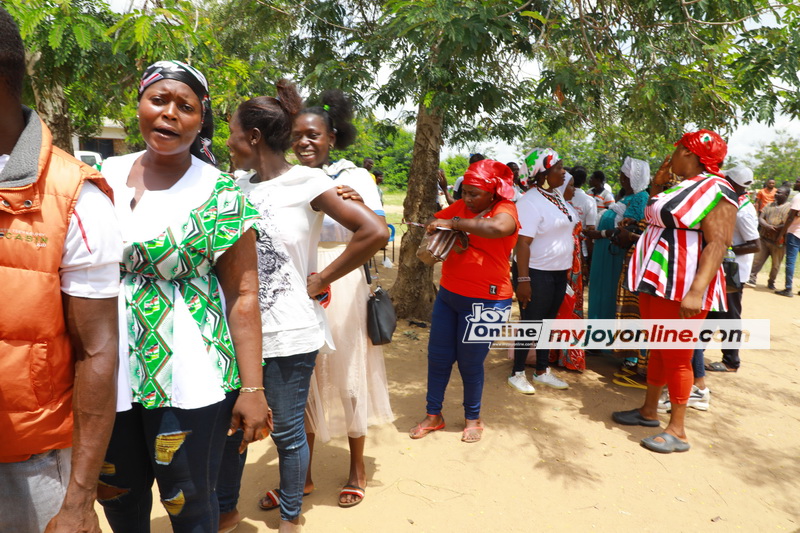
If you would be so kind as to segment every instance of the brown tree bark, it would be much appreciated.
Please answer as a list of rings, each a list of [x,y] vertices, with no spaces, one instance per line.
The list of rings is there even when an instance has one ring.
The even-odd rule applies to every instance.
[[[53,144],[70,154],[73,154],[72,137],[73,131],[69,111],[69,107],[63,85],[49,76],[38,73],[36,68],[41,54],[34,54],[26,53],[26,70],[34,95],[36,111],[51,131],[53,138]]]
[[[421,103],[418,110],[414,146],[404,206],[404,220],[424,223],[432,216],[436,208],[437,188],[437,173],[442,142],[442,116],[434,109],[428,109]],[[427,266],[416,257],[416,252],[425,230],[415,226],[408,226],[408,230],[402,238],[399,259],[398,276],[394,285],[390,292],[398,317],[429,320],[435,298],[436,290],[433,280],[433,268]]]

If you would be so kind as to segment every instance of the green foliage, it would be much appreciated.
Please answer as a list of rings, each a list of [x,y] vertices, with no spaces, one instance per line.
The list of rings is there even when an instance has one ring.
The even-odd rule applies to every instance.
[[[363,118],[357,118],[354,123],[359,131],[355,143],[343,151],[335,152],[331,155],[333,159],[345,158],[352,161],[360,167],[365,157],[372,158],[375,162],[375,169],[384,171],[384,187],[389,190],[405,190],[407,184],[413,146],[413,135],[404,129],[396,126],[387,121],[377,121],[371,115]]]
[[[467,156],[460,154],[456,154],[448,157],[442,161],[440,166],[444,170],[449,184],[453,184],[456,180],[464,174],[469,165],[469,159]]]
[[[768,0],[705,0],[701,2],[637,1],[606,2],[579,0],[554,2],[544,30],[551,45],[543,47],[541,57],[542,74],[536,86],[536,98],[531,108],[531,126],[552,133],[563,128],[588,128],[597,135],[629,123],[645,134],[674,138],[688,128],[705,127],[725,132],[734,129],[742,115],[747,120],[755,118],[771,122],[778,111],[800,117],[797,69],[800,53],[799,7],[795,4],[772,5]],[[779,23],[767,24],[772,17]]]
[[[774,179],[779,186],[785,180],[793,184],[800,176],[800,139],[791,136],[781,130],[777,139],[767,144],[762,144],[751,160],[747,162],[753,169],[756,183],[760,183],[762,188],[767,179]]]

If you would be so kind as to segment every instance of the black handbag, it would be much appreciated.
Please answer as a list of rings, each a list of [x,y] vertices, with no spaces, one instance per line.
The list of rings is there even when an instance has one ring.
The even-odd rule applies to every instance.
[[[378,286],[369,299],[367,303],[367,324],[368,336],[374,345],[382,345],[390,343],[397,324],[396,313],[392,302],[387,292]]]
[[[726,293],[734,292],[738,292],[742,290],[744,285],[740,278],[739,271],[739,266],[735,259],[735,255],[734,258],[727,257],[723,260],[722,265],[726,281]]]

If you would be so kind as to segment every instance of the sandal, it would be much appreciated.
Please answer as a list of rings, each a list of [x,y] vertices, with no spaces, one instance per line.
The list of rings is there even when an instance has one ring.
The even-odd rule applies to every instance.
[[[652,451],[666,454],[676,452],[684,452],[690,450],[690,444],[670,434],[664,432],[657,435],[645,438],[641,440],[641,445]],[[660,437],[665,442],[657,442],[655,439]]]
[[[443,418],[441,424],[434,426],[422,427],[420,423],[409,431],[410,438],[415,439],[420,439],[428,435],[429,433],[443,429],[445,426],[445,422]]]
[[[281,489],[277,488],[272,490],[267,491],[258,504],[261,509],[266,511],[275,509],[280,507],[280,490]],[[311,494],[311,492],[303,492],[303,497],[307,496]]]
[[[722,362],[716,361],[718,362],[707,363],[704,367],[706,371],[719,372],[737,372],[738,369],[731,368],[726,365]]]
[[[633,376],[619,376],[612,380],[613,383],[625,387],[641,389],[647,390],[647,385],[640,382],[633,378]]]
[[[480,426],[473,426],[475,427],[470,427],[463,429],[461,441],[467,443],[473,443],[478,442],[481,440],[484,427]],[[477,430],[477,438],[467,438],[467,431]]]
[[[641,414],[638,409],[635,409],[627,411],[612,412],[612,419],[619,424],[632,426],[639,425],[647,427],[656,427],[660,426],[660,421],[657,419],[653,420],[644,418]]]
[[[344,486],[340,492],[339,497],[339,506],[344,508],[348,508],[360,504],[363,500],[365,496],[365,489],[357,486],[349,484]],[[358,499],[354,501],[346,503],[341,501],[341,497],[347,495],[356,496]]]

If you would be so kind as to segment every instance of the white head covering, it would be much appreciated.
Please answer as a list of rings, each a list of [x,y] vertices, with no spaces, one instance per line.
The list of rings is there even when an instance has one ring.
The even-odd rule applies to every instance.
[[[650,181],[650,170],[649,163],[643,160],[635,159],[628,156],[624,161],[620,170],[629,178],[634,193],[640,192],[646,189]]]
[[[742,165],[739,165],[723,172],[726,177],[740,186],[747,188],[753,183],[753,171],[749,168]]]
[[[562,185],[556,188],[560,193],[563,198],[565,195],[566,188],[567,188],[569,183],[573,178],[573,177],[569,172],[565,172],[565,176],[564,181]]]

